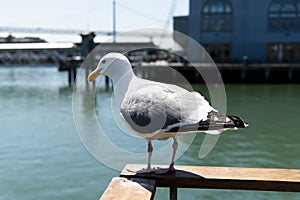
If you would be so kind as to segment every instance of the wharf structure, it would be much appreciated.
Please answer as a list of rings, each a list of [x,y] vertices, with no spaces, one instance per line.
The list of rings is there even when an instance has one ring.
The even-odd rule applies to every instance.
[[[11,37],[5,38],[4,42],[0,43],[0,66],[23,65],[39,65],[50,64],[58,66],[59,71],[67,71],[70,86],[75,82],[77,69],[78,69],[87,55],[93,50],[94,63],[89,65],[89,67],[95,67],[102,56],[110,52],[118,52],[125,53],[134,67],[138,66],[137,71],[142,77],[154,80],[160,75],[164,73],[170,78],[176,79],[176,76],[173,77],[165,66],[175,69],[191,83],[204,83],[203,78],[199,71],[206,73],[212,74],[212,70],[211,63],[187,63],[185,59],[167,50],[162,50],[152,42],[140,43],[124,42],[100,43],[94,43],[95,33],[91,33],[81,34],[82,39],[81,43],[49,43],[39,39],[33,38],[23,38],[23,40],[30,40],[21,42],[11,41],[7,42],[8,39],[15,39]],[[297,55],[292,61],[288,62],[282,58],[287,54],[280,53],[280,57],[281,61],[273,62],[265,60],[262,56],[260,62],[255,62],[249,54],[245,55],[239,60],[234,60],[230,57],[224,60],[225,57],[213,53],[208,50],[219,70],[220,74],[215,75],[220,75],[224,83],[300,83],[300,64],[297,60]],[[188,44],[176,37],[176,33],[174,36],[178,43],[187,49],[187,58],[189,57]],[[182,27],[176,25],[177,21],[175,20],[175,28]],[[93,69],[89,68],[86,72],[87,74]],[[219,48],[211,48],[216,52]],[[164,60],[166,62],[155,62]],[[222,50],[222,52],[232,52]],[[107,86],[109,82],[107,78]],[[218,35],[212,37],[219,37]]]
[[[174,17],[174,30],[181,32],[191,37],[204,47],[210,54],[215,62],[220,63],[240,63],[246,61],[252,63],[300,63],[300,0],[207,0],[190,0],[189,16],[178,16]],[[189,50],[187,41],[175,37],[176,41]],[[185,52],[191,54],[194,52]]]
[[[78,55],[78,45],[71,43],[49,43],[41,38],[35,37],[31,37],[17,38],[11,35],[6,36],[8,37],[0,37],[0,66],[31,65],[31,66],[38,65],[38,66],[43,65],[59,65],[61,58],[73,56]]]

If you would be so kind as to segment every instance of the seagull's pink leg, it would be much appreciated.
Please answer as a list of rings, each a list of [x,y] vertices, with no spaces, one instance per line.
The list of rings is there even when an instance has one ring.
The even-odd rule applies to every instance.
[[[148,140],[148,164],[147,169],[151,169],[151,162],[153,150],[153,146],[152,145],[151,140]]]
[[[151,141],[152,140],[147,140],[148,146],[148,163],[147,168],[144,168],[136,172],[136,173],[145,174],[151,173],[155,171],[155,168],[151,168],[151,162],[152,158],[153,148]]]
[[[173,143],[172,148],[173,146],[173,151],[172,158],[171,162],[170,167],[172,166],[175,171],[174,167],[174,163],[177,150],[178,146],[178,143],[176,137],[173,137],[174,142]]]
[[[154,172],[157,174],[162,174],[173,173],[175,172],[174,163],[176,154],[178,147],[178,143],[176,137],[173,137],[173,146],[172,144],[173,151],[171,163],[169,167],[170,168],[159,168]]]

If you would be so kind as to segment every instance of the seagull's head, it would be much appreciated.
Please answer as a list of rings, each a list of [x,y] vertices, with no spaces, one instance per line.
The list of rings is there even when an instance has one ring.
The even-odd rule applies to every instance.
[[[95,70],[89,74],[88,78],[88,82],[91,82],[95,80],[96,78],[102,74],[107,76],[112,77],[119,74],[123,74],[127,72],[129,70],[131,70],[131,65],[127,57],[120,53],[109,53],[102,57],[102,58],[99,62]]]

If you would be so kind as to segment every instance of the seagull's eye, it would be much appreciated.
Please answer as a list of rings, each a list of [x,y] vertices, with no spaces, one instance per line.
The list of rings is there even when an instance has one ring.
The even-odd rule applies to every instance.
[[[106,63],[106,60],[102,60],[101,63],[104,64]]]

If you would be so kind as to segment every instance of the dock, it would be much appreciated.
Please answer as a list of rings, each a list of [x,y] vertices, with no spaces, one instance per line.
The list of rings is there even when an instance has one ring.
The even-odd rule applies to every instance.
[[[191,83],[206,83],[203,78],[201,74],[209,74],[211,77],[216,76],[216,78],[210,80],[221,80],[217,78],[218,75],[220,75],[224,83],[234,84],[238,84],[242,83],[249,84],[296,84],[300,83],[300,63],[253,63],[249,64],[235,63],[218,63],[214,64],[206,63],[195,63],[191,64],[177,63],[169,63],[164,66],[155,65],[151,64],[143,63],[138,69],[142,75],[152,80],[160,81],[156,78],[163,73],[170,74],[170,71],[166,72],[167,68],[171,68],[174,69],[182,75]],[[219,74],[216,73],[216,67],[218,68]]]
[[[93,52],[95,64],[91,65],[87,70],[87,74],[95,68],[99,59],[107,53],[112,52],[127,52],[126,55],[130,60],[133,68],[138,68],[142,74],[141,78],[146,78],[152,80],[161,81],[161,72],[165,72],[167,68],[172,68],[178,72],[190,83],[198,83],[202,84],[206,83],[203,78],[200,72],[214,76],[220,76],[223,83],[262,84],[300,84],[300,63],[255,63],[250,61],[237,63],[188,63],[187,60],[182,60],[179,55],[166,51],[165,54],[160,54],[159,47],[152,42],[138,42],[132,43],[128,42],[94,43],[95,32],[85,33],[80,35],[82,39],[81,43],[48,43],[44,41],[29,43],[4,43],[0,44],[0,66],[30,65],[34,66],[49,65],[49,64],[58,66],[58,71],[68,73],[68,82],[71,87],[75,83],[77,70],[93,49]],[[168,75],[168,78],[173,78],[173,82],[178,82],[176,77],[172,77],[168,71],[163,81]],[[210,80],[218,80],[217,83],[220,83],[220,78]],[[219,73],[215,73],[216,65]],[[106,78],[107,86],[110,81]]]
[[[114,177],[108,187],[100,198],[100,200],[114,199],[125,200],[133,199],[146,200],[154,199],[155,193],[157,187],[165,187],[169,188],[170,194],[170,200],[177,200],[177,188],[213,189],[242,190],[268,191],[287,192],[300,192],[300,169],[285,169],[263,168],[251,168],[229,167],[196,166],[175,166],[176,172],[172,174],[156,175],[158,174],[139,174],[132,172],[143,168],[143,165],[129,164],[124,168],[119,177]],[[166,166],[158,166],[161,167],[168,167]]]

